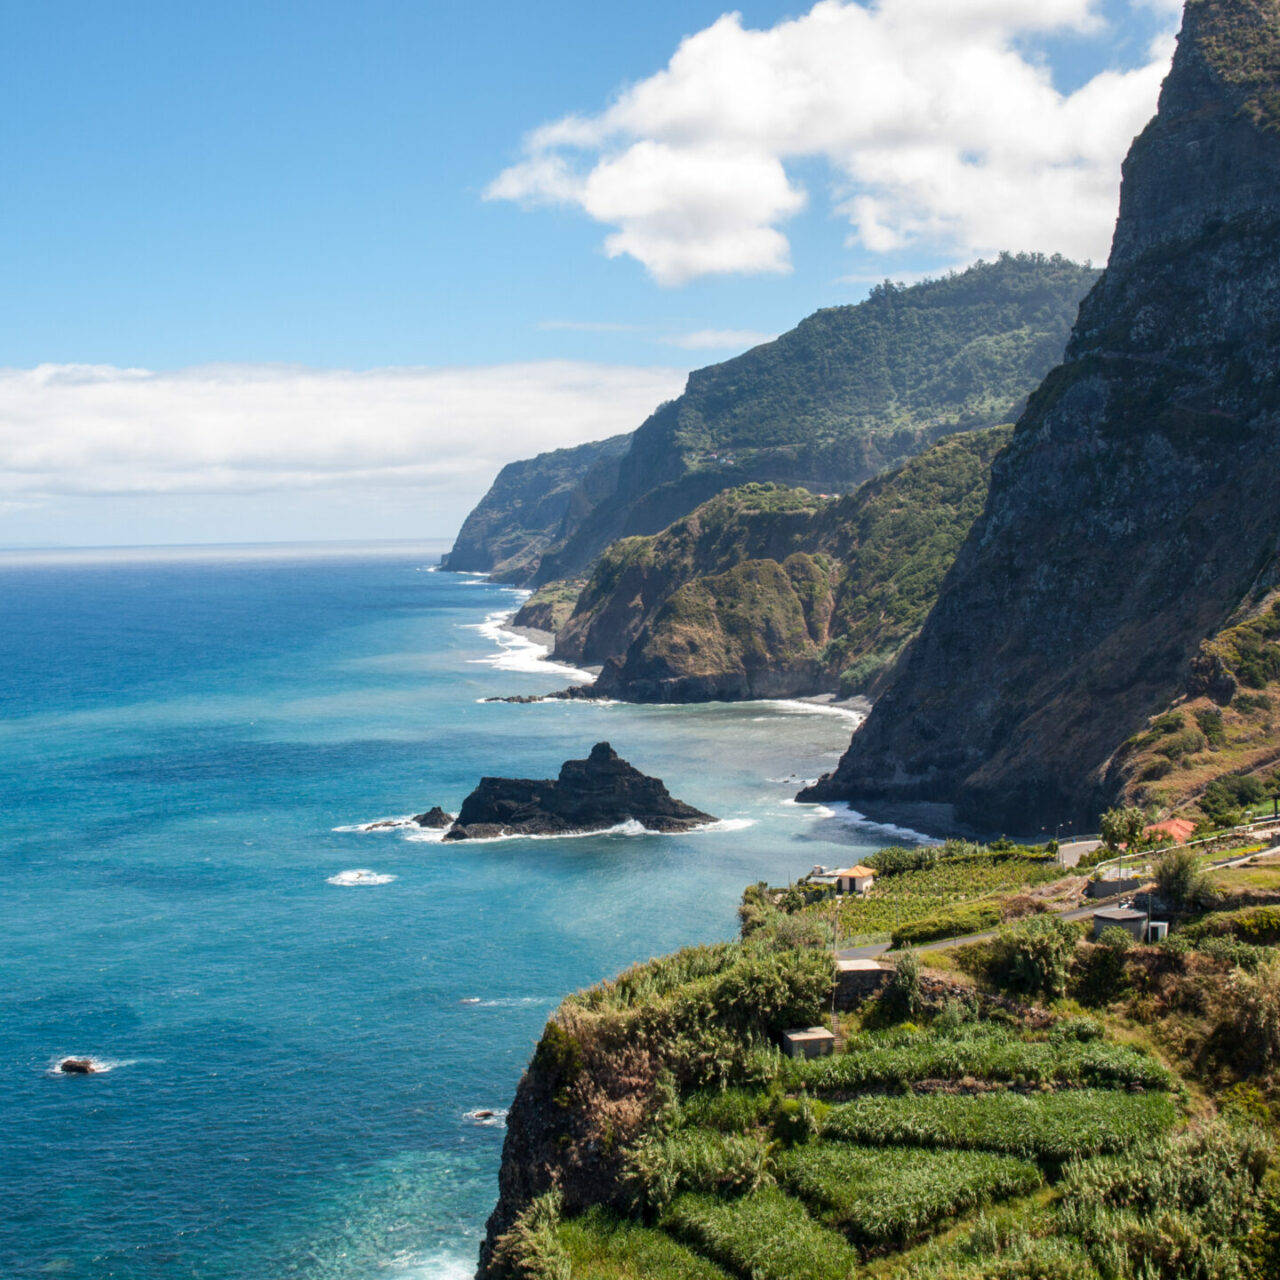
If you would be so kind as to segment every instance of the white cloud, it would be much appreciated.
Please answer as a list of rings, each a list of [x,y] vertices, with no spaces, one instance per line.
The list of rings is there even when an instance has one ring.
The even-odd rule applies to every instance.
[[[554,120],[528,135],[524,158],[498,176],[486,192],[489,198],[574,205],[612,230],[603,242],[607,255],[635,257],[662,284],[677,284],[708,273],[788,271],[790,246],[780,227],[806,204],[807,195],[786,165],[815,157],[828,163],[834,209],[851,223],[850,240],[878,253],[917,244],[961,260],[1006,249],[1055,251],[1079,258],[1105,259],[1115,215],[1120,164],[1129,142],[1152,113],[1171,49],[1166,39],[1153,46],[1149,64],[1128,72],[1103,72],[1069,95],[1058,92],[1035,48],[1035,36],[1063,32],[1097,35],[1104,27],[1091,0],[881,0],[872,8],[842,0],[822,0],[805,15],[764,30],[747,30],[736,13],[683,40],[665,69],[625,90],[600,115]],[[1133,0],[1175,18],[1172,0]]]
[[[744,350],[773,340],[777,335],[749,330],[715,329],[705,329],[683,334],[670,336],[662,339],[664,343],[688,350]]]
[[[22,539],[21,513],[72,499],[176,499],[274,494],[295,505],[325,493],[359,494],[364,501],[412,490],[419,498],[446,501],[450,510],[470,507],[507,461],[633,429],[663,400],[679,393],[686,375],[677,370],[558,361],[473,368],[401,368],[354,372],[275,366],[212,366],[167,373],[99,366],[47,365],[30,370],[0,370],[0,508],[7,538]]]

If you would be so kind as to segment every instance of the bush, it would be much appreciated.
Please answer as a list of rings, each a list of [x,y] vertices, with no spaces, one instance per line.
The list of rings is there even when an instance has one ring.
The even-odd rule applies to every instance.
[[[640,1140],[628,1154],[622,1181],[635,1205],[645,1212],[659,1212],[680,1192],[693,1191],[724,1195],[743,1194],[771,1182],[765,1147],[756,1137],[694,1129],[667,1135],[650,1135]]]
[[[774,1097],[764,1089],[755,1090],[730,1088],[706,1090],[694,1093],[682,1101],[680,1111],[682,1124],[717,1130],[728,1134],[745,1132],[764,1122],[774,1104]]]
[[[775,1139],[787,1146],[791,1146],[807,1142],[818,1133],[829,1111],[828,1104],[810,1098],[806,1093],[797,1098],[780,1099],[774,1109],[772,1119],[772,1132]]]
[[[1066,994],[1070,963],[1081,931],[1076,925],[1051,915],[1041,915],[1005,929],[998,941],[996,958],[997,980],[1013,991],[1056,999]]]
[[[922,1007],[919,957],[914,951],[907,951],[896,958],[894,972],[880,998],[880,1006],[888,1016],[899,1021],[915,1017]]]
[[[1226,1038],[1235,1046],[1238,1060],[1265,1070],[1280,1064],[1280,958],[1274,958],[1253,973],[1239,972],[1233,984],[1227,1017],[1221,1029],[1226,1032]]]
[[[940,939],[960,937],[989,930],[1000,923],[1002,911],[1000,902],[988,899],[956,905],[919,920],[901,925],[892,932],[892,946],[897,949]]]
[[[1175,907],[1193,907],[1208,900],[1212,892],[1208,877],[1201,867],[1197,853],[1189,848],[1175,848],[1166,851],[1159,856],[1154,865],[1154,877],[1161,896],[1166,902]]]
[[[1230,936],[1255,945],[1274,945],[1280,942],[1280,907],[1264,905],[1227,912],[1213,913],[1183,930],[1182,936],[1195,944],[1204,938],[1216,936]]]
[[[493,1266],[498,1273],[516,1280],[572,1280],[571,1264],[557,1233],[562,1207],[562,1197],[558,1188],[538,1196],[519,1214],[510,1230],[497,1238],[494,1249]]]

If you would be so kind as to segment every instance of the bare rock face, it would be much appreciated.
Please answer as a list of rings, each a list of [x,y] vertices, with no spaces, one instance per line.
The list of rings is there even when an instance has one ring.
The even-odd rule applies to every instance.
[[[435,806],[426,812],[414,816],[411,822],[420,827],[430,829],[445,829],[452,825],[454,820],[453,816],[447,813],[439,806]]]
[[[608,743],[597,743],[586,760],[565,761],[556,780],[512,779],[485,777],[464,802],[455,824],[444,837],[450,841],[510,835],[561,835],[605,830],[633,820],[653,832],[681,832],[717,820],[670,795],[661,780],[644,775],[617,755]]]
[[[1275,0],[1188,0],[1176,56],[1155,118],[1135,142],[1125,164],[1120,213],[1107,272],[1083,303],[1065,360],[1033,395],[1007,450],[995,462],[987,506],[962,549],[922,632],[835,772],[801,794],[801,800],[845,798],[871,804],[918,800],[951,802],[961,819],[985,828],[1031,832],[1058,821],[1090,822],[1118,793],[1109,761],[1122,742],[1187,685],[1201,642],[1220,628],[1276,561],[1280,518],[1275,496],[1280,479],[1280,4]]]

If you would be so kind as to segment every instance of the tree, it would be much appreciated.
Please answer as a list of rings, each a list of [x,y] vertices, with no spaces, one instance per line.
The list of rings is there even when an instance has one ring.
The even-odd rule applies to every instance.
[[[1119,852],[1122,846],[1126,846],[1130,852],[1136,851],[1143,842],[1145,829],[1147,822],[1145,813],[1137,807],[1127,807],[1120,809],[1110,809],[1103,813],[1100,820],[1100,828],[1103,842],[1112,853]]]

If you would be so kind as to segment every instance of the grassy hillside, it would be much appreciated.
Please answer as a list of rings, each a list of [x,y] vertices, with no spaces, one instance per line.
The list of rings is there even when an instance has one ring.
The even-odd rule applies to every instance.
[[[1154,817],[1187,816],[1208,822],[1227,822],[1242,808],[1259,804],[1280,792],[1280,592],[1270,591],[1250,600],[1227,627],[1203,643],[1184,692],[1121,747],[1113,764],[1113,774],[1122,785],[1126,801],[1151,810]]]
[[[790,913],[748,895],[747,941],[664,956],[566,1001],[548,1025],[516,1101],[483,1274],[572,1280],[855,1280],[1187,1280],[1262,1280],[1280,1273],[1280,1183],[1277,1179],[1274,1112],[1280,1052],[1279,924],[1265,934],[1237,912],[1183,917],[1170,943],[1144,947],[1113,937],[1084,942],[1081,927],[1046,917],[1006,926],[995,941],[944,952],[931,972],[908,953],[879,993],[839,1015],[836,1054],[808,1061],[783,1058],[774,1045],[782,1027],[831,1023],[831,961],[808,909]],[[1234,941],[1236,923],[1253,941]]]
[[[868,482],[852,494],[838,499],[775,485],[749,485],[722,493],[655,537],[621,539],[604,553],[557,639],[556,656],[568,661],[608,664],[600,686],[604,692],[640,700],[699,700],[839,690],[847,694],[873,690],[903,646],[921,625],[969,527],[982,509],[992,460],[1009,437],[1009,427],[953,434],[890,474]]]

